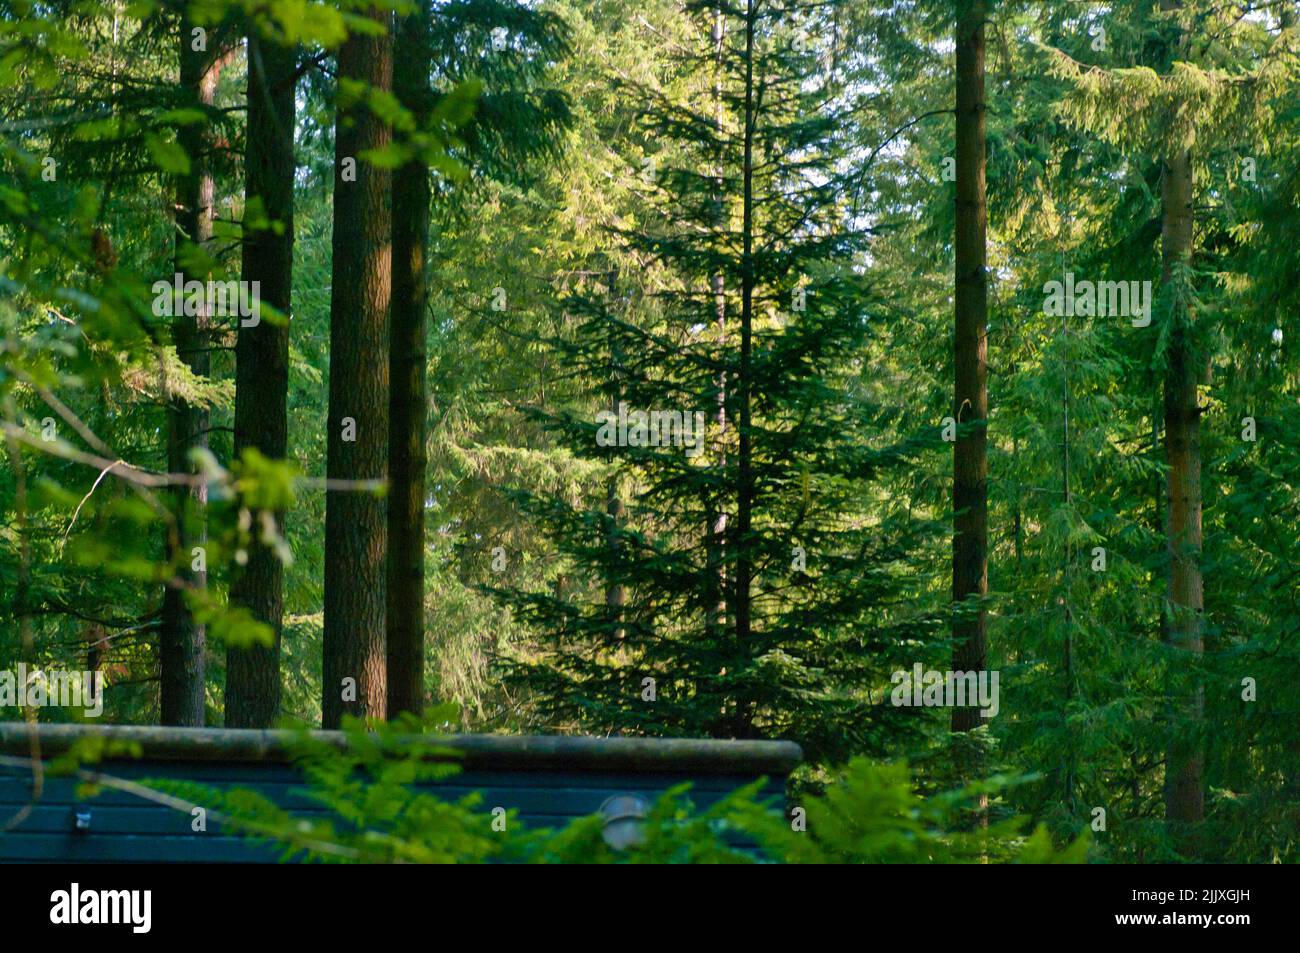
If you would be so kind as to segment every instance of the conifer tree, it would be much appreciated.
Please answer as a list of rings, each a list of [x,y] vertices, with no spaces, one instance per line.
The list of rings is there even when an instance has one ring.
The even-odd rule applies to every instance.
[[[343,714],[382,718],[386,712],[385,601],[386,511],[384,501],[366,485],[387,477],[389,387],[388,340],[391,291],[391,173],[374,160],[391,141],[392,129],[375,107],[379,97],[391,92],[392,64],[391,13],[373,6],[364,15],[375,25],[351,33],[338,51],[338,110],[336,119],[328,431],[328,478],[340,482],[328,491],[325,530],[323,688],[323,727],[338,728]]]
[[[1165,482],[1156,486],[1156,513],[1164,511],[1165,581],[1159,628],[1165,649],[1155,669],[1163,678],[1163,806],[1173,848],[1183,857],[1201,854],[1206,784],[1205,685],[1214,679],[1225,656],[1206,658],[1206,605],[1221,597],[1204,591],[1203,517],[1204,461],[1202,423],[1224,333],[1224,292],[1206,277],[1237,239],[1214,220],[1194,229],[1199,194],[1216,195],[1217,152],[1263,135],[1272,124],[1274,92],[1294,67],[1293,33],[1279,20],[1279,42],[1267,41],[1268,32],[1205,3],[1164,0],[1155,10],[1138,5],[1123,12],[1130,28],[1146,28],[1137,46],[1144,66],[1105,68],[1085,65],[1057,50],[1053,71],[1069,85],[1060,110],[1067,122],[1120,149],[1124,155],[1156,163],[1152,183],[1158,195],[1160,289],[1153,306],[1152,333],[1140,336],[1163,397],[1152,436],[1163,426]],[[1201,239],[1196,233],[1208,226],[1210,234]]]
[[[164,589],[160,635],[160,719],[163,724],[200,727],[205,724],[206,633],[189,600],[207,587],[205,507],[208,498],[204,483],[175,488],[175,521],[168,531],[167,552],[177,574]],[[214,207],[213,147],[210,132],[211,114],[218,80],[230,53],[215,30],[199,25],[185,12],[178,21],[179,77],[186,105],[203,117],[179,128],[176,143],[184,152],[186,170],[178,178],[176,192],[175,272],[182,284],[195,279],[206,284],[212,273],[207,243],[212,239]],[[194,473],[191,451],[208,449],[210,423],[208,409],[180,394],[172,395],[168,410],[167,462],[171,473]],[[213,321],[205,295],[199,301],[174,301],[173,339],[177,355],[195,377],[206,378],[211,370],[210,350]]]
[[[988,593],[987,419],[988,415],[987,368],[988,335],[986,253],[984,50],[986,4],[977,0],[965,5],[956,23],[955,274],[954,390],[953,419],[960,426],[954,447],[953,510],[954,514],[952,596],[958,605],[972,598],[975,604],[955,607],[953,671],[984,671],[986,664],[986,608],[978,602]],[[981,723],[977,706],[954,707],[951,724],[954,731],[969,731]]]
[[[474,195],[484,180],[528,182],[531,164],[554,157],[568,118],[567,97],[545,83],[555,64],[569,54],[564,22],[551,11],[530,9],[508,0],[470,0],[436,10],[426,3],[399,18],[395,41],[394,93],[408,114],[395,146],[404,163],[393,177],[393,285],[390,372],[387,621],[388,714],[420,711],[425,695],[425,511],[427,507],[427,318],[430,305],[430,217],[434,214],[432,176],[436,175],[443,203],[454,188]]]
[[[693,3],[700,64],[714,63],[713,15],[724,15],[720,123],[709,91],[686,103],[641,87],[648,137],[659,146],[647,195],[646,227],[618,231],[627,248],[664,277],[664,290],[633,300],[626,314],[603,292],[563,301],[578,323],[572,336],[550,342],[601,396],[565,415],[534,411],[577,457],[606,461],[622,478],[626,501],[622,520],[606,511],[604,498],[580,501],[521,492],[516,499],[541,521],[588,591],[497,591],[538,628],[541,651],[506,663],[511,684],[534,693],[541,717],[595,729],[731,737],[795,736],[819,757],[887,747],[886,726],[908,736],[906,710],[883,704],[891,672],[908,656],[905,639],[926,639],[932,622],[922,613],[886,622],[880,610],[907,570],[909,534],[890,517],[869,525],[852,516],[877,479],[919,448],[883,437],[878,409],[862,396],[859,354],[872,332],[874,301],[868,274],[855,261],[868,236],[845,208],[847,134],[855,122],[831,64],[835,52],[812,3],[751,1],[740,4]],[[723,623],[715,625],[716,579],[708,524],[725,513]],[[625,585],[627,601],[616,609],[601,595],[606,585]],[[722,399],[729,433],[705,432]],[[718,291],[726,296],[726,328],[718,329]]]
[[[288,452],[288,364],[293,262],[295,93],[298,66],[295,46],[256,20],[247,37],[247,116],[242,280],[258,283],[260,302],[267,308],[254,325],[237,329],[233,452],[238,460],[250,447],[269,460],[281,460]],[[280,713],[281,688],[280,655],[283,626],[283,562],[273,542],[282,534],[284,512],[269,510],[259,512],[245,564],[231,582],[230,603],[247,608],[255,619],[271,628],[271,645],[227,646],[225,721],[227,727],[272,728]]]
[[[426,316],[428,308],[427,267],[431,191],[428,166],[418,155],[407,162],[392,178],[393,195],[392,318],[389,370],[390,378],[388,468],[393,487],[388,502],[386,657],[388,691],[387,712],[390,717],[400,712],[420,713],[424,702],[424,529],[426,452]],[[421,1],[414,11],[399,18],[395,35],[394,93],[410,112],[417,129],[429,121],[433,92],[430,86],[431,59],[430,4]]]

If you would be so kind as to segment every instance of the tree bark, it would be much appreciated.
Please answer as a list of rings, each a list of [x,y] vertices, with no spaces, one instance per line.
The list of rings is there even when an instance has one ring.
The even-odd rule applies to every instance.
[[[245,162],[245,204],[260,197],[268,221],[283,227],[250,229],[246,214],[241,278],[246,282],[259,282],[259,299],[287,317],[291,311],[293,245],[295,85],[296,50],[248,34],[247,144]],[[247,608],[255,618],[271,627],[275,638],[271,647],[228,648],[224,721],[227,727],[271,728],[279,717],[281,695],[280,664],[283,606],[283,567],[275,551],[259,542],[260,530],[256,525],[247,563],[231,582],[230,604]],[[287,452],[288,326],[262,318],[255,326],[237,329],[234,452],[237,459],[245,449],[255,449],[269,459],[283,459]],[[276,531],[283,531],[283,513],[275,513]]]
[[[705,535],[706,543],[706,569],[712,587],[706,597],[706,633],[715,641],[719,639],[726,614],[725,540],[727,529],[727,515],[724,508],[706,515]],[[724,110],[722,92],[723,64],[726,20],[724,10],[720,7],[715,11],[712,33],[714,48],[714,82],[713,89],[714,123],[717,136],[722,137]],[[726,465],[727,379],[725,369],[718,372],[715,418],[717,426],[717,466],[725,472]],[[726,345],[726,315],[725,276],[719,271],[712,276],[711,283],[718,338],[717,345],[719,353],[724,353]],[[720,165],[714,171],[716,185],[713,194],[715,206],[715,227],[720,231],[726,227],[725,205],[723,195],[723,170]]]
[[[373,480],[387,477],[389,393],[388,326],[391,286],[391,174],[363,160],[361,152],[381,149],[391,141],[391,130],[361,102],[343,100],[336,116],[336,165],[332,245],[331,343],[326,475],[333,481]],[[384,499],[362,489],[336,487],[327,491],[324,592],[323,689],[322,712],[324,728],[338,728],[344,714],[382,719],[385,713],[385,558],[387,535]],[[354,34],[342,44],[337,58],[341,94],[344,80],[356,80],[376,90],[391,90],[392,48],[390,17],[372,7],[365,15],[387,27],[382,35]],[[351,162],[355,162],[355,181],[350,181]]]
[[[206,548],[205,508],[208,494],[204,484],[173,488],[174,527],[169,529],[166,546],[167,560],[175,566],[175,577],[165,588],[162,606],[160,644],[160,724],[201,728],[205,723],[206,628],[196,620],[185,598],[187,591],[207,588],[206,569],[194,570],[195,548]],[[203,246],[212,238],[214,182],[210,166],[211,137],[206,121],[179,126],[176,140],[187,156],[191,167],[177,181],[176,208],[175,271],[185,280],[207,281],[209,275],[186,273],[186,249]],[[203,110],[212,107],[221,65],[214,37],[207,40],[202,51],[194,49],[193,22],[184,14],[180,20],[179,73],[181,85],[189,105]],[[191,472],[190,450],[208,447],[209,412],[204,407],[190,403],[181,395],[169,395],[167,408],[168,470],[174,473]],[[174,301],[173,341],[177,354],[195,376],[205,378],[211,373],[208,347],[210,318],[202,301],[197,315],[187,315],[182,301]]]
[[[1202,541],[1201,465],[1198,394],[1199,364],[1189,345],[1187,327],[1180,324],[1171,334],[1165,382],[1164,408],[1168,498],[1169,614],[1166,643],[1177,652],[1189,652],[1198,657],[1203,651],[1203,583],[1199,564]],[[1170,282],[1173,263],[1188,261],[1192,248],[1192,170],[1190,153],[1183,152],[1166,160],[1163,188],[1162,282]],[[1202,762],[1198,743],[1183,736],[1177,725],[1167,754],[1165,787],[1166,817],[1170,821],[1197,822],[1203,819]],[[1177,710],[1191,724],[1193,736],[1203,714],[1203,692],[1196,685]]]
[[[612,558],[616,558],[621,547],[620,533],[626,517],[626,507],[620,493],[620,474],[615,470],[609,477],[606,484],[606,513],[610,518],[607,546]],[[621,641],[627,633],[623,625],[626,602],[626,588],[623,584],[611,582],[605,586],[605,601],[607,616],[615,625],[615,638]],[[608,408],[612,414],[618,414],[618,406],[623,397],[623,355],[620,347],[611,341],[611,391]],[[609,307],[617,310],[620,316],[626,318],[625,310],[620,307],[618,301],[619,276],[617,268],[612,268],[608,274],[607,298]]]
[[[955,605],[971,598],[982,599],[988,592],[987,559],[987,320],[984,48],[985,3],[973,0],[958,21],[956,40],[956,181],[955,254],[954,417],[960,425],[975,424],[959,433],[954,449],[952,594]],[[953,671],[980,671],[986,667],[986,612],[982,606],[970,616],[954,620]],[[970,731],[981,723],[977,705],[953,708],[952,729],[956,732]]]
[[[1169,342],[1164,392],[1165,443],[1167,464],[1168,518],[1167,544],[1169,561],[1167,642],[1176,656],[1186,652],[1195,657],[1203,652],[1203,585],[1200,567],[1202,532],[1201,459],[1197,384],[1202,369],[1188,337],[1195,316],[1190,312],[1175,316]],[[1194,824],[1204,819],[1202,757],[1197,737],[1204,707],[1203,691],[1198,681],[1174,709],[1184,724],[1173,724],[1166,758],[1165,789],[1165,819],[1182,824]],[[1190,151],[1179,149],[1164,158],[1162,189],[1162,285],[1175,280],[1174,266],[1189,263],[1193,248],[1193,171]],[[1184,828],[1175,832],[1184,850],[1195,851],[1193,832]],[[1161,10],[1171,11],[1181,6],[1180,0],[1161,0]],[[1177,672],[1197,664],[1194,657],[1188,666],[1173,662]]]
[[[388,461],[391,490],[388,497],[387,616],[388,717],[404,712],[420,714],[424,706],[424,580],[426,436],[426,321],[428,297],[426,268],[431,194],[427,165],[418,157],[407,164],[393,179],[392,329],[389,368],[391,381]],[[431,107],[428,1],[424,0],[416,12],[401,19],[396,34],[395,93],[421,126],[428,117]]]
[[[753,574],[750,534],[755,497],[755,482],[752,465],[751,396],[753,301],[756,278],[753,257],[754,208],[753,186],[755,125],[755,93],[754,72],[756,15],[753,0],[747,0],[745,16],[745,78],[742,182],[742,248],[739,369],[736,391],[738,434],[738,486],[735,546],[736,558],[734,601],[735,634],[738,656],[743,660],[751,649],[751,589]],[[750,732],[751,703],[747,700],[737,706],[734,730],[736,737],[746,737]]]

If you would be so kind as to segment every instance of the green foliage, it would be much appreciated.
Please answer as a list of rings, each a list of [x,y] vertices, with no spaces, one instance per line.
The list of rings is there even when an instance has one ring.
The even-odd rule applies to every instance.
[[[615,855],[591,820],[536,842],[483,834],[483,806],[417,802],[406,768],[387,767],[370,757],[313,781],[333,814],[332,825],[291,840],[290,817],[250,796],[227,806],[302,857],[603,860],[752,857],[727,838],[764,838],[767,857],[791,860],[1042,858],[1047,843],[1080,850],[1075,838],[1099,805],[1109,828],[1092,836],[1092,858],[1116,863],[1192,859],[1179,853],[1164,818],[1165,753],[1172,737],[1203,747],[1206,816],[1200,861],[1293,862],[1300,856],[1300,39],[1292,3],[993,3],[987,32],[990,335],[989,665],[1002,673],[1002,712],[980,734],[990,770],[1020,780],[953,793],[947,710],[896,709],[888,704],[890,672],[914,664],[947,666],[952,462],[936,434],[952,410],[952,3],[775,0],[726,6],[721,58],[711,38],[717,3],[678,0],[449,0],[432,5],[432,94],[425,123],[401,96],[344,88],[392,121],[394,144],[361,160],[393,166],[418,153],[431,167],[434,201],[429,278],[428,696],[457,698],[460,727],[799,738],[811,761],[797,780],[810,828],[801,835],[769,825],[743,799],[699,812],[680,793],[656,806],[644,847]],[[285,712],[305,724],[319,720],[335,111],[340,100],[330,60],[369,4],[328,0],[0,3],[0,667],[97,668],[106,683],[106,720],[151,723],[159,714],[159,608],[193,556],[167,547],[178,528],[206,532],[207,587],[183,601],[208,626],[208,724],[222,721],[224,647],[267,643],[271,631],[227,599],[231,577],[258,540],[285,565]],[[179,355],[170,318],[153,312],[153,283],[180,268],[235,279],[244,229],[281,231],[259,199],[244,200],[247,64],[240,34],[298,47],[293,314],[262,313],[290,331],[289,458],[235,457],[233,325],[212,329],[210,372],[196,375]],[[1171,342],[1184,333],[1204,367],[1200,378],[1205,653],[1194,665],[1173,656],[1166,627],[1169,505],[1160,398]],[[595,413],[617,401],[726,416],[700,456],[595,445]],[[1157,285],[1151,325],[1043,313],[1044,283],[1073,273]],[[204,249],[177,241],[175,178],[196,166],[180,142],[202,129],[213,146],[215,237]],[[1191,148],[1196,253],[1161,280],[1162,159]],[[206,504],[175,506],[168,473],[167,403],[209,413],[208,453],[187,462],[208,480]],[[229,51],[211,108],[197,108],[176,84],[180,13]],[[755,181],[748,257],[742,184],[747,65],[764,91],[754,106]],[[749,635],[736,635],[737,571],[754,567]],[[750,461],[742,482],[739,447],[742,383],[748,388]],[[1205,716],[1181,720],[1169,703],[1198,686]],[[751,288],[750,352],[742,367],[739,332],[743,288]],[[823,798],[801,794],[836,764],[850,765]],[[973,827],[973,798],[989,799],[989,831]],[[724,326],[717,326],[713,278],[721,278]],[[905,757],[917,769],[849,760]],[[658,701],[641,701],[643,678],[656,678]],[[750,494],[750,528],[742,532],[739,495]],[[74,720],[80,711],[45,709],[42,719]]]
[[[516,816],[495,814],[476,791],[453,801],[437,797],[438,785],[459,775],[456,750],[426,732],[456,720],[454,705],[431,710],[423,722],[406,718],[387,724],[345,723],[343,746],[301,733],[289,748],[306,781],[305,796],[328,810],[326,817],[290,812],[253,790],[219,790],[183,782],[153,780],[150,787],[205,808],[210,817],[256,841],[280,848],[282,860],[361,862],[478,863],[483,862],[664,864],[669,863],[1082,863],[1089,843],[1082,835],[1061,851],[1055,849],[1042,825],[1026,836],[1023,819],[1013,818],[971,829],[971,812],[984,800],[1006,789],[1013,779],[998,778],[928,797],[918,794],[906,764],[854,759],[824,793],[801,802],[807,816],[793,823],[771,801],[758,798],[763,780],[741,788],[700,810],[692,803],[688,783],[666,790],[646,812],[633,843],[619,850],[610,846],[603,835],[605,820],[597,815],[579,819],[558,830],[526,830]]]
[[[557,333],[534,336],[584,391],[571,402],[522,409],[575,458],[603,465],[603,484],[582,494],[516,485],[510,499],[551,538],[575,584],[490,587],[536,634],[535,644],[501,659],[507,683],[530,696],[535,722],[657,734],[794,738],[816,759],[890,750],[915,739],[915,721],[875,701],[891,670],[934,648],[937,616],[923,612],[886,616],[879,607],[906,600],[914,551],[933,525],[888,513],[862,518],[863,501],[880,497],[885,476],[913,464],[938,442],[914,431],[890,433],[899,421],[868,394],[860,358],[877,331],[876,310],[885,306],[859,263],[869,235],[844,206],[850,178],[842,171],[861,121],[829,49],[800,43],[799,24],[815,15],[808,4],[793,2],[729,9],[721,17],[721,46],[714,50],[711,4],[691,4],[687,39],[669,62],[683,72],[717,57],[711,86],[672,89],[610,77],[645,106],[635,119],[655,174],[636,169],[639,211],[611,227],[613,249],[588,256],[581,281],[555,304],[565,315]],[[599,410],[675,412],[702,421],[697,446],[603,446]],[[622,260],[655,274],[650,288],[619,271]],[[642,696],[653,679],[655,698]]]
[[[781,856],[794,863],[967,863],[1000,862],[1035,863],[1083,863],[1088,849],[1088,838],[1081,836],[1059,853],[1054,849],[1046,828],[1040,824],[1027,836],[1021,833],[1025,819],[1016,817],[981,824],[979,819],[987,815],[989,799],[1005,791],[1016,779],[997,777],[956,790],[924,797],[916,792],[906,763],[879,764],[856,757],[822,796],[806,799],[806,831],[793,830],[787,825],[770,825],[764,842],[779,846]]]
[[[371,726],[352,718],[342,726],[346,744],[341,748],[302,729],[290,744],[291,756],[305,777],[305,795],[328,813],[297,816],[255,790],[242,789],[220,790],[187,782],[151,781],[152,788],[210,810],[212,819],[259,842],[279,846],[282,860],[378,863],[467,863],[496,859],[518,849],[514,833],[498,835],[493,830],[494,815],[482,809],[482,797],[477,792],[448,803],[416,785],[446,780],[459,772],[456,752],[431,737],[422,740],[417,734],[429,725],[441,725],[455,716],[454,706],[430,710],[426,725],[408,718]],[[511,818],[506,818],[506,832],[519,825]]]

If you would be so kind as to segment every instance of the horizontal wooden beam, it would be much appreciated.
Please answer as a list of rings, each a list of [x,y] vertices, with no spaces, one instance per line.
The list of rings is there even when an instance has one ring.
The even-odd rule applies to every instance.
[[[786,775],[802,760],[802,749],[794,742],[780,741],[564,736],[462,735],[409,737],[408,741],[450,749],[457,754],[434,754],[477,768],[508,768],[518,770],[638,771],[753,777]],[[293,740],[303,735],[294,731],[67,724],[29,724],[0,722],[0,752],[12,755],[30,755],[33,731],[43,758],[68,752],[76,743],[94,739],[128,745],[132,752],[106,755],[104,760],[288,762]],[[311,731],[311,738],[344,748],[348,740],[342,732]]]

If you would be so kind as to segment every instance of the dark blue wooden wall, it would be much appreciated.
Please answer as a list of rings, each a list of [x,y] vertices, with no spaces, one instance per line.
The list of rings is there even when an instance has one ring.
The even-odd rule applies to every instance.
[[[275,848],[259,845],[225,831],[209,817],[206,833],[191,831],[191,815],[105,786],[94,797],[79,799],[76,791],[83,781],[46,776],[43,793],[30,815],[12,830],[0,833],[0,862],[274,862],[279,858]],[[597,812],[606,799],[617,794],[638,794],[651,802],[666,789],[684,781],[692,781],[691,800],[701,808],[760,776],[769,776],[766,794],[780,802],[786,770],[772,771],[772,762],[747,768],[743,762],[703,765],[686,761],[676,770],[670,755],[651,758],[643,767],[622,758],[608,765],[586,758],[570,767],[556,766],[553,756],[544,768],[525,756],[512,766],[508,756],[497,754],[487,766],[472,764],[446,782],[427,785],[429,792],[454,800],[476,790],[484,795],[479,809],[487,813],[497,806],[518,811],[518,818],[529,828],[565,826],[572,819]],[[166,759],[116,760],[97,767],[107,774],[123,779],[175,778],[215,787],[242,787],[255,789],[296,814],[320,815],[324,809],[302,796],[303,779],[290,766],[274,759],[247,761],[186,760],[171,753]],[[11,762],[0,766],[0,827],[31,800],[31,771]],[[77,830],[76,813],[89,814],[87,829]],[[639,739],[640,747],[657,744]]]

